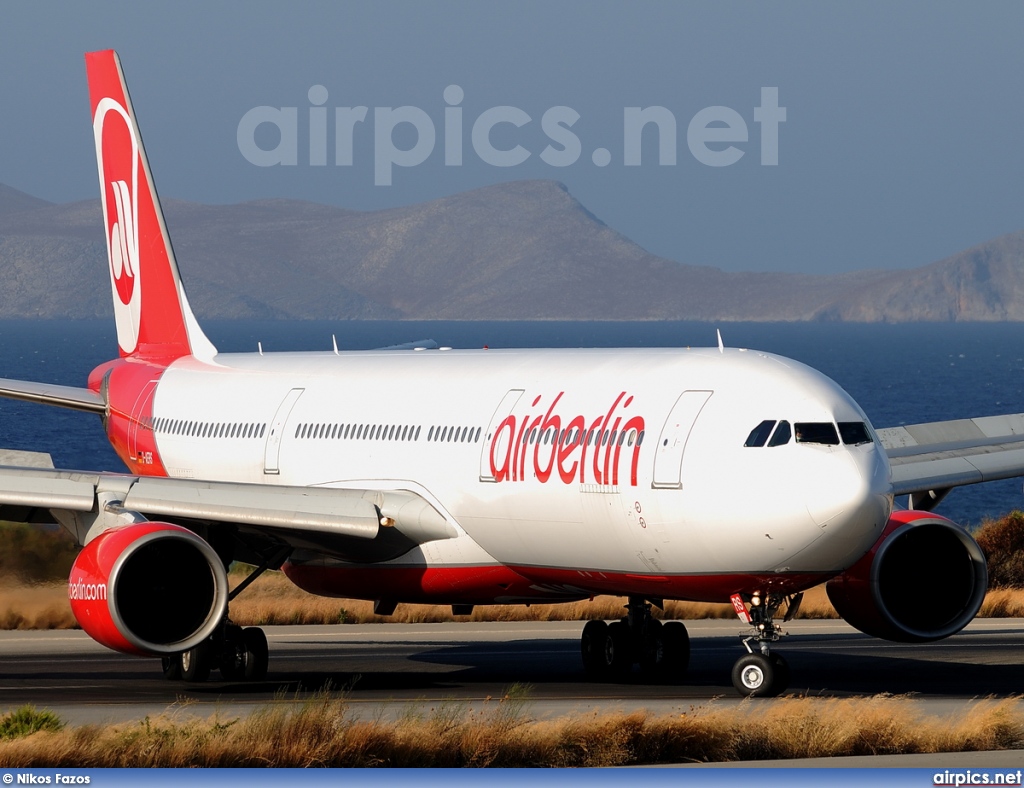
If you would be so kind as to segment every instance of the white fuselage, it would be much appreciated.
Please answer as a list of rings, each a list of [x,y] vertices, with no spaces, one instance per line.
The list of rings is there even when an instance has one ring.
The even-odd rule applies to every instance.
[[[485,349],[217,355],[212,365],[186,357],[172,364],[160,379],[153,398],[154,439],[167,475],[210,480],[411,490],[423,496],[457,528],[458,538],[425,543],[392,564],[501,565],[660,576],[768,573],[838,573],[866,552],[884,527],[892,507],[887,459],[876,438],[856,445],[789,442],[775,446],[744,446],[753,428],[764,420],[834,424],[868,420],[852,398],[827,377],[797,362],[761,352],[727,349],[565,350],[489,350]]]

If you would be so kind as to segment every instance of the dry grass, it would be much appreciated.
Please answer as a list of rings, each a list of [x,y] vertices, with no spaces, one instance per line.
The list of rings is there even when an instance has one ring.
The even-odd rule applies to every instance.
[[[67,602],[65,585],[57,582],[26,584],[24,576],[35,578],[63,577],[74,553],[68,539],[60,534],[27,526],[0,524],[0,560],[6,555],[7,567],[20,566],[23,577],[12,577],[11,570],[0,576],[8,578],[8,585],[0,585],[0,629],[60,629],[76,627]],[[401,604],[391,617],[374,615],[371,602],[310,596],[291,584],[280,572],[267,572],[231,605],[232,619],[242,625],[321,624],[396,622],[423,623],[455,621],[448,606]],[[1024,512],[1013,512],[998,520],[984,522],[975,535],[987,556],[992,587],[978,615],[985,617],[1024,617]],[[602,596],[588,601],[558,604],[480,606],[464,621],[535,621],[613,619],[623,616],[624,598]],[[666,619],[694,620],[709,618],[734,618],[731,605],[669,601],[656,615]],[[798,618],[838,618],[821,586],[807,591]],[[230,574],[234,583],[240,582],[249,569],[241,566]]]
[[[294,586],[281,573],[267,572],[231,604],[231,618],[242,626],[265,625],[362,623],[398,622],[403,623],[436,623],[456,620],[448,606],[401,604],[391,617],[375,616],[371,601],[346,600],[312,596]],[[0,586],[0,629],[64,629],[76,627],[66,596],[66,584],[49,584]],[[609,620],[624,616],[625,598],[601,596],[593,600],[559,604],[521,605],[501,605],[477,607],[471,615],[457,620],[490,621],[553,621],[602,619]],[[655,611],[658,616],[667,619],[735,618],[735,614],[730,604],[675,602],[669,601],[664,611]],[[811,589],[801,609],[801,618],[834,618],[835,614],[822,589]],[[239,582],[245,574],[232,572],[233,584]]]
[[[433,623],[460,620],[485,621],[582,621],[594,619],[612,620],[624,615],[625,598],[602,596],[592,600],[560,604],[478,606],[471,616],[454,617],[449,606],[401,604],[391,617],[374,615],[371,601],[345,600],[312,596],[295,587],[281,573],[266,573],[231,604],[231,619],[243,626],[357,623]],[[77,628],[66,597],[66,584],[49,584],[0,586],[0,629],[64,629]],[[736,617],[731,605],[668,601],[664,611],[654,610],[657,617],[668,620],[731,619]],[[1024,589],[994,589],[988,593],[979,615],[983,617],[1024,617]],[[806,593],[798,619],[836,619],[837,615],[828,600],[823,587],[815,587]],[[231,579],[237,583],[243,575],[232,573]]]
[[[90,726],[32,733],[0,744],[0,767],[299,767],[320,766],[343,767],[498,767],[502,766],[577,767],[886,754],[976,751],[1018,748],[1024,743],[1024,714],[1017,699],[975,701],[965,712],[941,719],[924,715],[916,701],[891,696],[845,699],[787,698],[768,702],[756,701],[728,707],[713,704],[675,716],[656,717],[643,712],[598,714],[547,721],[532,720],[522,688],[512,688],[508,696],[474,711],[459,703],[442,704],[425,713],[410,713],[396,723],[358,719],[349,714],[345,701],[322,693],[299,707],[274,703],[243,719],[178,720],[174,716],[109,727]]]
[[[77,624],[71,613],[67,595],[67,582],[58,584],[10,585],[0,586],[0,630],[40,630],[77,628]]]

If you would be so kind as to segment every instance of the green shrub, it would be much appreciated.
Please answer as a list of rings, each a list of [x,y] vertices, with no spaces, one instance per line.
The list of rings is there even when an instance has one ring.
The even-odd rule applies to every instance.
[[[41,730],[55,732],[61,730],[64,724],[55,713],[47,710],[37,711],[33,706],[25,705],[0,717],[0,740],[21,738]]]

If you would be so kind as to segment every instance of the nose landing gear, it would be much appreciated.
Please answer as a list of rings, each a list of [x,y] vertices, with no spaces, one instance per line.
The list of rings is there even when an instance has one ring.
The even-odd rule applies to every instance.
[[[787,690],[790,678],[790,670],[787,662],[782,656],[771,651],[771,645],[779,640],[784,633],[775,623],[775,617],[782,604],[788,603],[784,621],[789,621],[796,615],[803,597],[802,593],[790,597],[770,594],[764,595],[756,592],[749,597],[749,606],[740,594],[733,595],[731,601],[739,617],[754,628],[754,633],[741,641],[748,652],[734,664],[731,677],[734,686],[743,696],[774,697]]]
[[[677,681],[685,674],[689,660],[689,636],[683,623],[678,621],[662,622],[651,615],[652,605],[643,597],[630,597],[626,606],[627,616],[609,624],[603,621],[590,621],[585,625],[581,638],[581,653],[586,673],[596,679],[624,679],[637,663],[645,676],[657,681]],[[660,600],[655,603],[661,606]]]

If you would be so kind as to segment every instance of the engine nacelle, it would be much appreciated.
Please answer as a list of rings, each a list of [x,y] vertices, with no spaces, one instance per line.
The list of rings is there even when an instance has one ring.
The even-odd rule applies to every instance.
[[[85,632],[101,644],[117,651],[141,655],[164,655],[188,650],[210,636],[225,616],[228,602],[228,582],[223,563],[209,544],[187,529],[167,523],[143,522],[108,529],[87,544],[76,559],[69,577],[69,597],[73,614]]]
[[[951,521],[928,511],[894,511],[878,541],[869,552],[842,574],[829,581],[826,586],[828,596],[839,615],[860,631],[879,638],[903,642],[923,642],[942,639],[958,632],[972,620],[980,608],[987,590],[988,580],[985,555],[968,532]]]

